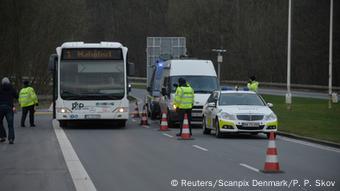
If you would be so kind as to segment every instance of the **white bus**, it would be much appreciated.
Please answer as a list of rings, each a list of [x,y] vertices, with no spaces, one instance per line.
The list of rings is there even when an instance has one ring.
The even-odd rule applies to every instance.
[[[127,120],[129,115],[129,108],[128,93],[129,89],[127,79],[128,64],[127,59],[128,48],[123,46],[121,43],[113,42],[88,43],[80,42],[64,42],[61,46],[56,48],[56,54],[50,55],[49,70],[53,72],[53,84],[54,88],[53,95],[54,104],[53,109],[53,115],[59,122],[62,127],[67,125],[70,121],[80,120],[84,121],[89,120],[110,120],[118,122],[118,126],[125,126]],[[133,70],[133,64],[130,69]]]

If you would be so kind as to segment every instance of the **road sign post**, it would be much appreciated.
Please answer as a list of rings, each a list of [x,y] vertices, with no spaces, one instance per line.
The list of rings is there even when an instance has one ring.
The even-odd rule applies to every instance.
[[[333,0],[330,0],[330,26],[329,33],[330,31],[329,38],[329,105],[328,107],[329,109],[332,108],[332,75],[332,52],[333,30]]]
[[[287,109],[290,110],[291,110],[292,99],[291,96],[291,6],[291,0],[289,0],[288,17],[288,35],[287,60],[287,88],[286,99]]]
[[[217,57],[218,67],[218,79],[220,83],[221,79],[221,74],[220,76],[221,69],[221,65],[223,62],[223,55],[221,55],[227,51],[224,49],[212,49],[213,52],[217,52],[218,53]]]

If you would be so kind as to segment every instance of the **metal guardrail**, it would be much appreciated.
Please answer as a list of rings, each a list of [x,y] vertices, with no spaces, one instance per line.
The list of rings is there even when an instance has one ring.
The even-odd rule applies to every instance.
[[[322,91],[326,91],[328,90],[328,86],[315,85],[297,84],[291,84],[291,87],[296,89],[315,90]],[[260,85],[263,87],[268,87],[277,88],[281,89],[286,88],[287,85],[284,83],[266,82],[260,82]],[[247,81],[228,80],[222,80],[221,83],[223,85],[246,85],[247,83]],[[146,83],[146,78],[144,77],[128,77],[129,81],[131,82],[135,82]],[[340,87],[336,86],[334,86],[332,87],[333,91],[340,91]]]

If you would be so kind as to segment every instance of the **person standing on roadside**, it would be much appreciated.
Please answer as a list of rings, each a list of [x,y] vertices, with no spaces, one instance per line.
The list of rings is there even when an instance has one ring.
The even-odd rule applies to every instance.
[[[28,111],[29,112],[29,116],[30,124],[31,127],[35,127],[34,118],[35,106],[38,106],[38,99],[36,94],[33,88],[29,86],[29,82],[26,80],[22,83],[24,83],[24,88],[21,89],[19,95],[19,101],[20,105],[22,108],[21,127],[25,127],[25,122]]]
[[[180,128],[180,132],[175,135],[177,136],[181,136],[183,127],[183,123],[185,114],[187,114],[189,126],[190,135],[192,135],[191,124],[191,113],[194,102],[194,91],[192,87],[188,84],[184,78],[179,78],[178,83],[179,83],[177,88],[176,89],[175,98],[174,103],[179,116]]]
[[[257,92],[258,90],[259,83],[260,82],[256,81],[256,77],[255,76],[251,76],[249,79],[248,83],[247,84],[247,88],[252,91]]]
[[[0,142],[5,142],[7,137],[6,132],[3,125],[3,120],[5,117],[8,125],[8,138],[9,144],[13,144],[14,142],[15,137],[14,128],[14,114],[15,108],[13,103],[14,99],[18,99],[18,94],[11,84],[9,78],[5,77],[1,80],[0,91]]]

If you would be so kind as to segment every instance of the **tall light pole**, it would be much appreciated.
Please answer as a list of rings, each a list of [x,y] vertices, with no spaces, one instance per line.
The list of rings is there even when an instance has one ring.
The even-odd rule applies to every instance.
[[[220,66],[223,62],[223,55],[221,55],[227,51],[224,49],[212,49],[213,52],[217,52],[218,53],[217,57],[218,67],[218,79],[220,83],[221,79],[221,74],[220,76],[221,66]]]
[[[332,52],[333,34],[333,0],[330,0],[330,26],[329,33],[330,31],[329,38],[329,104],[328,108],[332,108]],[[337,94],[333,95],[336,96],[336,95]]]
[[[288,15],[288,37],[287,54],[287,88],[286,99],[287,109],[290,110],[291,108],[292,101],[291,88],[291,10],[292,6],[291,5],[291,0],[289,0]]]

